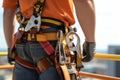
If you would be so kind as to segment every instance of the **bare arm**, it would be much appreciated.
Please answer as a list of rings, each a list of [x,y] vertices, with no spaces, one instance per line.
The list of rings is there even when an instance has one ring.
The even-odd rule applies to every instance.
[[[95,43],[95,9],[93,0],[74,0],[74,1],[76,12],[77,17],[83,31],[86,39],[83,45],[83,54],[84,58],[82,60],[83,62],[87,62],[91,61],[94,57],[96,44]]]
[[[74,0],[74,1],[76,12],[77,17],[80,24],[85,35],[86,39],[86,41],[91,42],[95,42],[95,9],[94,5],[93,0]]]
[[[8,48],[10,48],[12,43],[12,40],[15,28],[15,12],[13,10],[4,8],[3,19],[4,33],[7,44]]]

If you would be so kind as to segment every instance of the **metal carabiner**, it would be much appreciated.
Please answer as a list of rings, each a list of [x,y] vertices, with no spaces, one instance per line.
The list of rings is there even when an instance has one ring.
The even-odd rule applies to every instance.
[[[66,36],[66,41],[69,51],[74,53],[75,54],[72,54],[76,56],[75,60],[76,66],[76,68],[80,70],[81,67],[83,67],[82,62],[82,56],[80,44],[80,40],[79,36],[76,32],[72,30],[72,31],[69,32]],[[77,41],[76,46],[73,41],[73,40],[70,39],[70,36],[75,37],[76,37]]]
[[[64,49],[63,43],[62,42],[63,38],[63,34],[62,30],[59,30],[57,33],[57,37],[58,39],[55,52],[55,56],[59,56],[57,57],[59,61],[57,61],[61,64],[66,64],[66,55]]]
[[[74,31],[70,31],[66,36],[66,40],[69,50],[74,52],[75,50],[81,59],[82,57],[80,45],[80,40],[79,35],[75,32]],[[70,37],[71,35],[76,37],[77,38],[77,42],[76,45],[73,45],[73,41],[70,40]]]

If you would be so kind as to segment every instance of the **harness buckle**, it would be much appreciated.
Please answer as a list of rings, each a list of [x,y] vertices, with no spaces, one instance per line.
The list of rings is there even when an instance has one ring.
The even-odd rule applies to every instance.
[[[30,30],[32,28],[37,28],[37,31],[39,31],[41,23],[41,19],[40,15],[35,16],[33,15],[32,15],[29,21],[28,22],[28,23],[25,28],[25,30],[26,32]]]

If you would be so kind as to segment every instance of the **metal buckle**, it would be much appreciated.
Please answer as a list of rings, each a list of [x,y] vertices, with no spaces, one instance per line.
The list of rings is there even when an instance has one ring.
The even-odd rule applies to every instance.
[[[25,30],[26,32],[30,30],[32,28],[37,28],[37,31],[39,31],[41,23],[41,19],[40,15],[36,16],[32,15],[29,21],[28,22],[28,23],[25,28]]]

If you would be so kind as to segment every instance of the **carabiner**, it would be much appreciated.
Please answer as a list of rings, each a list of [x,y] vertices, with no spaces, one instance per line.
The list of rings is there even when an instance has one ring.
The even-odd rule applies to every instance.
[[[82,62],[82,56],[80,44],[80,40],[79,36],[76,32],[72,30],[72,31],[69,32],[66,36],[66,41],[69,51],[75,53],[71,55],[75,55],[76,57],[75,58],[76,68],[79,70],[83,67]],[[77,41],[76,46],[73,41],[73,40],[70,39],[70,36],[76,37],[77,39]]]
[[[56,60],[60,60],[58,62],[61,64],[66,64],[66,55],[64,49],[63,43],[62,42],[63,38],[63,34],[62,30],[59,30],[57,33],[57,37],[58,39],[55,52],[55,56],[58,56],[55,58],[59,58]]]
[[[70,31],[66,36],[66,40],[69,50],[74,52],[75,50],[81,59],[82,58],[80,45],[80,40],[79,36],[76,32],[72,31]],[[71,35],[76,37],[77,39],[76,47],[75,45],[73,45],[73,41],[70,40],[70,37]]]

